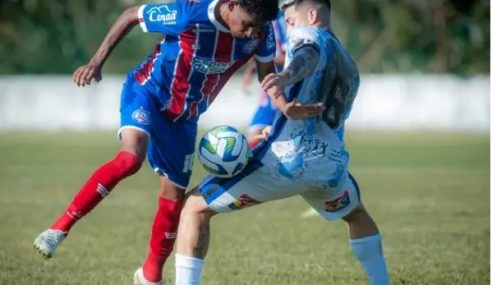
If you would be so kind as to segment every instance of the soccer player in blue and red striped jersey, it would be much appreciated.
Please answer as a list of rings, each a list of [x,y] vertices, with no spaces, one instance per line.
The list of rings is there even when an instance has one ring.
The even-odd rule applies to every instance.
[[[260,81],[268,74],[274,72],[275,39],[269,22],[277,17],[279,1],[249,0],[167,0],[160,3],[127,8],[112,26],[99,48],[88,64],[77,69],[72,76],[78,87],[102,80],[101,69],[114,48],[134,26],[139,25],[144,32],[162,33],[162,39],[150,56],[128,73],[121,95],[121,125],[118,134],[123,146],[113,159],[100,167],[89,177],[63,213],[52,225],[35,239],[34,245],[44,257],[51,257],[77,220],[89,213],[123,179],[137,172],[147,156],[152,168],[160,175],[160,189],[158,207],[153,223],[147,256],[142,268],[135,273],[135,282],[143,284],[162,284],[162,267],[173,248],[183,199],[191,174],[198,118],[209,106],[234,72],[251,58],[255,58]],[[315,109],[320,106],[291,106],[293,112]]]

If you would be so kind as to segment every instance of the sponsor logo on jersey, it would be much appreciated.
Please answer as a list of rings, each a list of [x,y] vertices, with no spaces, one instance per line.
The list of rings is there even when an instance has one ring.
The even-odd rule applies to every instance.
[[[333,200],[327,201],[325,203],[325,210],[328,212],[335,212],[340,210],[344,208],[350,204],[350,200],[348,191],[346,189],[342,194],[342,195]]]
[[[243,208],[248,207],[262,203],[260,201],[256,200],[245,194],[242,194],[238,199],[229,205],[229,209],[230,208],[234,210],[238,210]]]
[[[205,74],[220,74],[225,73],[225,71],[233,64],[230,62],[217,62],[206,58],[200,57],[194,57],[192,61],[192,68],[196,71]]]
[[[147,11],[148,17],[151,22],[160,22],[164,24],[165,25],[171,25],[176,24],[177,15],[177,11],[176,10],[172,10],[167,6],[169,5],[163,5],[155,7],[154,7]]]
[[[198,44],[193,44],[192,47],[192,49],[196,51],[196,50],[200,50],[201,48],[202,47]]]
[[[149,112],[143,109],[144,108],[139,108],[132,113],[132,119],[136,122],[140,124],[146,125],[150,124],[150,116]]]

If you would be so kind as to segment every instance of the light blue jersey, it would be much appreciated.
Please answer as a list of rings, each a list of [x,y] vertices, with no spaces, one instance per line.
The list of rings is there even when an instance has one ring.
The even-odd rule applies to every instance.
[[[356,65],[347,52],[333,34],[326,30],[309,27],[298,27],[290,31],[287,45],[285,66],[288,66],[298,50],[306,46],[311,46],[319,52],[319,59],[313,73],[301,81],[287,88],[286,93],[289,99],[295,98],[298,102],[307,103],[323,102],[326,107],[325,112],[320,117],[301,120],[287,120],[281,117],[277,121],[269,139],[270,145],[262,161],[275,161],[275,163],[265,163],[268,172],[277,176],[308,182],[318,187],[335,188],[343,180],[347,170],[349,156],[344,147],[344,122],[348,117],[359,86],[359,75]]]
[[[335,37],[329,31],[308,27],[300,27],[292,30],[288,35],[286,67],[288,66],[296,52],[309,45],[318,51],[319,57],[313,73],[301,81],[287,88],[286,92],[290,99],[296,98],[299,102],[306,103],[323,102],[327,109],[319,117],[301,120],[288,120],[283,114],[275,120],[269,137],[253,150],[253,158],[243,172],[231,178],[219,178],[210,175],[200,183],[199,190],[210,208],[218,212],[233,211],[270,201],[300,195],[319,213],[327,219],[340,219],[352,211],[360,202],[360,192],[355,180],[348,171],[349,156],[344,146],[344,122],[348,118],[352,104],[359,86],[359,77],[356,65]]]

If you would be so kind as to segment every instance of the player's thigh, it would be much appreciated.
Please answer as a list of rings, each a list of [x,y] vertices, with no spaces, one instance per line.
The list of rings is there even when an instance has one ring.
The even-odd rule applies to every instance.
[[[303,194],[302,196],[310,205],[314,209],[322,216],[329,220],[333,220],[340,219],[346,216],[360,205],[360,192],[356,181],[348,172],[344,178],[344,182],[341,187],[334,189],[323,189],[319,188],[315,189],[311,189]]]
[[[173,122],[168,119],[162,113],[153,126],[152,136],[148,148],[148,156],[149,162],[156,173],[167,178],[169,182],[180,188],[185,189],[188,185],[192,172],[194,157],[195,142],[197,133],[197,125],[195,121]]]
[[[228,212],[241,209],[270,201],[286,198],[299,194],[307,190],[306,185],[301,182],[284,179],[272,176],[260,171],[253,166],[250,165],[241,173],[231,178],[220,178],[212,176],[208,176],[200,183],[199,190],[200,193],[209,207],[216,212]]]
[[[146,153],[147,147],[151,132],[152,118],[152,114],[155,113],[155,108],[149,97],[134,91],[132,87],[132,82],[130,76],[123,86],[120,103],[120,127],[118,131],[118,136],[122,141],[124,150],[129,151],[136,154],[143,159]]]

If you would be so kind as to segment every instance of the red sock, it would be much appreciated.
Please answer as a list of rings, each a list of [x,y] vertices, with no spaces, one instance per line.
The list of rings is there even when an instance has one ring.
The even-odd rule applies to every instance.
[[[182,206],[182,201],[171,200],[161,197],[160,197],[157,211],[154,220],[150,240],[150,244],[147,257],[143,265],[143,272],[144,276],[148,281],[157,282],[162,281],[162,269],[167,258],[171,254],[176,237],[176,233],[179,221],[180,214]]]
[[[118,182],[127,177],[137,172],[141,165],[140,159],[135,155],[125,151],[120,151],[113,160],[105,164],[99,168],[92,174],[73,199],[66,210],[50,228],[60,230],[67,233],[77,220],[90,212],[104,197],[108,195]]]

